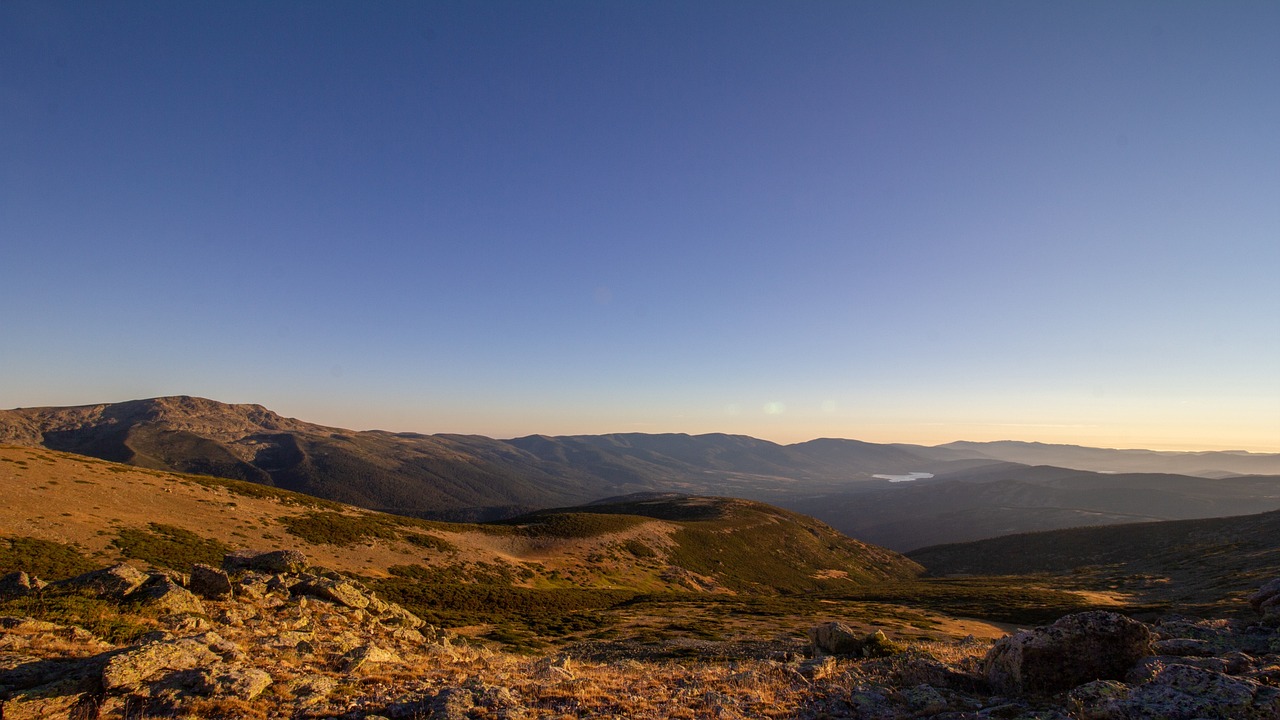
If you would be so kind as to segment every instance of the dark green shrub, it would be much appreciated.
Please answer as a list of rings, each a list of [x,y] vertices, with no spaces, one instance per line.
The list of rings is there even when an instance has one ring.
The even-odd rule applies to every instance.
[[[636,539],[629,539],[622,544],[623,548],[632,555],[637,558],[643,559],[656,557],[658,553],[648,545]]]
[[[95,564],[83,556],[79,550],[71,545],[30,537],[12,537],[0,539],[0,574],[21,570],[44,580],[57,580],[69,578],[97,568]]]
[[[202,537],[190,531],[170,525],[151,523],[149,531],[136,528],[125,528],[120,530],[117,537],[112,543],[124,556],[141,560],[155,566],[187,572],[195,562],[218,566],[231,548],[222,542]]]
[[[336,512],[313,512],[302,515],[281,518],[280,522],[290,534],[312,543],[348,546],[374,538],[393,540],[400,538],[401,532],[397,523],[387,517],[370,515],[360,515],[354,516]]]
[[[110,642],[117,643],[131,643],[144,634],[155,629],[154,619],[145,608],[127,602],[124,606],[77,591],[54,586],[36,595],[0,601],[0,615],[24,616],[58,624],[79,626]]]
[[[457,546],[448,541],[433,535],[408,532],[403,535],[403,539],[409,543],[421,547],[436,550],[440,552],[449,553],[453,554],[458,552]]]

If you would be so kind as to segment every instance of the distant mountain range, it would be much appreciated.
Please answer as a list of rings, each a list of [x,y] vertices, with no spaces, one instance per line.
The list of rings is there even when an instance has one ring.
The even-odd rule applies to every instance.
[[[1144,520],[1208,517],[1280,508],[1280,477],[1232,477],[1280,472],[1280,455],[1228,452],[1182,453],[1104,449],[1022,442],[956,443],[934,447],[825,438],[786,446],[741,435],[628,434],[494,439],[481,436],[344,430],[283,417],[259,405],[231,405],[200,398],[180,396],[98,405],[0,410],[0,444],[50,448],[150,468],[246,480],[369,508],[428,518],[459,520],[501,519],[539,508],[569,506],[632,493],[665,492],[739,497],[765,501],[809,514],[850,535],[899,550],[1032,530]],[[897,484],[876,475],[931,473],[932,478]]]

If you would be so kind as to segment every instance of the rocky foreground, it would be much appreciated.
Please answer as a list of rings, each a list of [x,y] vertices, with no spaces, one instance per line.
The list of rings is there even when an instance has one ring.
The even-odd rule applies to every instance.
[[[858,636],[836,621],[813,628],[809,644],[773,645],[756,653],[727,645],[701,659],[662,659],[661,648],[633,648],[630,655],[585,645],[551,657],[531,658],[474,647],[430,626],[347,576],[312,568],[298,552],[228,554],[221,568],[198,565],[188,574],[147,574],[122,564],[49,586],[20,572],[0,579],[0,601],[41,614],[78,603],[123,609],[132,628],[93,631],[17,614],[0,618],[0,720],[27,718],[587,718],[1077,718],[1083,720],[1280,719],[1280,579],[1251,597],[1259,621],[1168,617],[1150,625],[1110,612],[1083,613],[996,641],[898,645],[884,635]]]

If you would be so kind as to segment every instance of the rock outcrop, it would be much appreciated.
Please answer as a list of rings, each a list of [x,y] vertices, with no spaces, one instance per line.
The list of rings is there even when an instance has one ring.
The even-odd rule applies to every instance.
[[[268,717],[327,718],[508,718],[661,717],[674,706],[693,717],[741,718],[762,716],[854,720],[1035,718],[1039,720],[1275,720],[1280,717],[1280,628],[1255,620],[1169,616],[1148,624],[1110,612],[1081,613],[990,643],[970,638],[933,657],[927,643],[905,651],[882,633],[863,634],[840,622],[825,623],[810,631],[812,658],[799,641],[751,654],[744,643],[701,641],[706,647],[672,643],[670,655],[645,657],[636,641],[615,643],[622,656],[573,649],[539,658],[494,653],[453,639],[353,578],[312,567],[299,554],[262,559],[263,553],[238,553],[224,568],[194,567],[189,577],[116,566],[42,589],[27,581],[24,592],[77,602],[120,599],[118,608],[135,614],[125,642],[109,642],[81,628],[33,618],[0,616],[0,718]],[[1254,608],[1267,620],[1267,593]],[[9,607],[27,607],[30,601],[20,596]]]

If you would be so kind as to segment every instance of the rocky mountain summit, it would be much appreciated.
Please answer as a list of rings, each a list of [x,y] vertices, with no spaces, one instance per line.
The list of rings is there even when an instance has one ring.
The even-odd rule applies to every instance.
[[[49,584],[18,571],[0,579],[0,683],[0,718],[424,718],[539,718],[543,717],[947,719],[1016,718],[1103,720],[1280,718],[1280,580],[1270,582],[1249,599],[1260,620],[1169,617],[1146,623],[1112,612],[1089,611],[989,642],[896,642],[880,631],[861,636],[837,621],[814,628],[808,644],[712,659],[651,652],[647,658],[593,655],[590,642],[542,657],[495,652],[434,628],[351,577],[315,567],[298,551],[230,552],[219,567],[195,564],[189,573],[143,572],[125,563]]]

